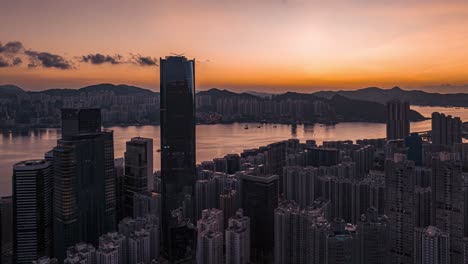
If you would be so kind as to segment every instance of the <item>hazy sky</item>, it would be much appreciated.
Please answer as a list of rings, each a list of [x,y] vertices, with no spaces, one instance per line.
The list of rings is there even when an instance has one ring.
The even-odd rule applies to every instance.
[[[57,87],[73,88],[103,82],[131,84],[158,90],[159,84],[159,68],[155,65],[156,59],[174,53],[182,53],[197,60],[196,79],[199,90],[215,87],[243,90],[282,91],[286,90],[309,91],[328,88],[357,88],[369,86],[391,87],[397,85],[408,88],[446,84],[459,85],[468,84],[468,1],[464,0],[379,0],[318,1],[312,0],[143,0],[39,0],[0,0],[0,83],[12,83],[30,90]]]

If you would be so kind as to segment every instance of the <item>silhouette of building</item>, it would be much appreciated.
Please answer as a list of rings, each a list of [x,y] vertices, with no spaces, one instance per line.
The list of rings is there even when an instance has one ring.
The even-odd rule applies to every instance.
[[[53,173],[52,165],[44,160],[31,160],[21,162],[14,165],[13,172],[13,237],[13,242],[14,262],[19,264],[26,263],[28,264],[42,256],[51,256],[53,244],[52,243],[52,225]]]
[[[388,102],[386,106],[387,112],[387,140],[396,139],[404,139],[404,137],[409,136],[410,132],[410,128],[409,117],[410,112],[409,103],[405,102],[402,102],[398,100],[393,100]]]
[[[128,263],[150,263],[151,259],[151,251],[150,234],[146,229],[143,229],[132,232],[128,237]]]
[[[464,191],[463,193],[464,182],[461,165],[458,153],[448,153],[442,152],[433,158],[432,165],[433,172],[432,175],[433,200],[434,214],[434,225],[442,231],[448,233],[450,237],[450,253],[452,263],[462,263],[463,259],[463,245],[464,223]]]
[[[379,215],[377,209],[371,207],[367,209],[366,213],[361,215],[357,225],[357,231],[360,241],[359,245],[361,254],[361,259],[362,263],[385,264],[390,264],[387,256],[389,248],[388,249],[389,241],[389,225],[388,218],[384,215]]]
[[[98,264],[102,263],[105,264],[124,264],[128,263],[127,254],[127,238],[122,234],[116,232],[112,232],[103,235],[99,237],[99,248],[97,254],[97,260]],[[101,258],[104,260],[99,260]]]
[[[201,219],[197,221],[198,236],[197,243],[197,263],[210,263],[212,264],[221,263],[223,258],[223,241],[224,225],[223,212],[218,209],[212,208],[203,210]]]
[[[216,172],[220,172],[227,173],[227,165],[228,167],[227,160],[224,158],[215,158],[214,160],[213,158],[214,165],[214,169]]]
[[[315,199],[315,182],[318,175],[318,169],[313,167],[307,167],[291,166],[289,167],[284,167],[283,172],[283,192],[285,199],[290,200],[294,200],[303,208],[311,204]]]
[[[36,260],[32,261],[32,264],[59,264],[58,260],[56,258],[52,258],[44,256],[41,257]]]
[[[162,214],[163,250],[164,254],[169,260],[174,262],[180,260],[193,258],[193,253],[186,249],[195,245],[187,245],[191,240],[183,240],[184,234],[179,235],[178,231],[186,234],[190,229],[183,228],[182,223],[194,223],[194,214],[193,201],[190,206],[186,204],[185,214],[189,213],[189,215],[181,216],[189,221],[177,221],[172,215],[177,215],[176,210],[184,207],[184,202],[193,199],[196,172],[195,161],[195,105],[194,101],[195,93],[195,61],[181,56],[172,56],[160,60],[160,91],[161,155],[162,201]]]
[[[421,264],[432,263],[436,264],[449,263],[464,263],[462,262],[450,262],[450,237],[448,233],[442,231],[436,227],[432,226],[427,226],[429,227],[415,228],[414,235],[414,264]]]
[[[432,132],[431,136],[433,145],[438,146],[444,146],[453,147],[457,143],[462,143],[462,120],[458,117],[453,117],[450,115],[446,116],[442,113],[434,112],[432,115]]]
[[[135,137],[126,143],[126,151],[124,155],[125,159],[124,177],[125,203],[126,216],[136,217],[134,214],[134,210],[133,206],[134,202],[134,195],[143,192],[151,192],[153,189],[154,176],[153,175],[153,140],[148,138]]]
[[[72,135],[68,132],[65,138],[58,140],[57,145],[54,149],[54,223],[54,255],[60,261],[65,258],[64,254],[67,247],[72,246],[81,241],[86,241],[96,245],[101,234],[114,230],[116,225],[116,196],[114,159],[113,136],[113,131],[100,131],[100,126],[95,126],[94,122],[81,118],[78,123],[78,127],[99,127],[99,131],[79,130],[62,127],[64,131],[77,131],[81,134]],[[71,110],[64,110],[63,117],[67,118],[66,113]],[[94,124],[82,126],[79,122]],[[72,121],[70,125],[77,126],[76,122]],[[66,127],[68,122],[63,122]]]
[[[274,234],[274,211],[277,207],[279,194],[278,193],[279,184],[277,175],[258,175],[245,174],[241,175],[242,195],[242,208],[244,209],[245,215],[250,218],[251,228],[251,245],[252,249],[251,254],[251,259],[256,263],[271,263],[273,260]]]
[[[226,264],[245,264],[250,263],[250,221],[249,217],[243,215],[243,210],[239,209],[233,217],[228,219],[228,226],[225,232],[226,260]]]
[[[240,156],[237,154],[229,154],[227,155],[223,158],[227,160],[227,173],[229,174],[233,174],[240,170]]]
[[[0,235],[0,244],[2,244],[1,249],[1,264],[8,264],[12,263],[13,253],[13,231],[14,227],[13,222],[13,196],[5,196],[0,198],[0,223],[1,221],[0,230],[1,228]]]
[[[425,187],[415,186],[414,195],[414,203],[415,209],[414,207],[415,219],[415,227],[426,227],[432,224],[432,213],[433,209],[432,198],[432,189],[429,187]]]
[[[79,264],[83,263],[90,264],[96,264],[96,250],[94,246],[86,243],[81,242],[67,248],[66,257],[65,261],[64,259],[64,264]]]
[[[414,188],[414,162],[407,160],[406,155],[402,154],[395,154],[393,159],[387,159],[385,165],[385,174],[386,200],[385,202],[386,206],[385,213],[388,217],[390,225],[390,247],[389,262],[394,263],[409,264],[413,263],[413,240],[415,207],[413,202]]]
[[[359,242],[356,230],[356,226],[350,224],[346,224],[344,220],[337,218],[332,222],[330,231],[327,235],[326,240],[326,264],[356,264],[361,263],[360,260]]]
[[[79,134],[97,133],[101,131],[101,109],[97,108],[65,108],[61,110],[62,134],[62,139],[67,139]]]
[[[417,133],[411,133],[411,135],[404,138],[404,144],[407,149],[408,159],[414,161],[416,166],[421,166],[422,164],[423,155],[422,152],[423,152],[422,148],[422,137]]]

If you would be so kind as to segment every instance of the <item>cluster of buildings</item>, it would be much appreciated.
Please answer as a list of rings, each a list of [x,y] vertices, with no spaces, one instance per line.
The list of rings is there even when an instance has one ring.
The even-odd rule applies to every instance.
[[[325,121],[335,117],[333,108],[328,104],[321,100],[312,101],[307,99],[274,97],[262,98],[248,95],[244,96],[240,95],[223,97],[217,97],[210,95],[209,91],[202,95],[198,95],[196,100],[198,109],[211,109],[221,115],[221,121],[226,122],[230,122],[240,120],[254,120],[258,121],[263,120],[281,122],[301,122],[313,120]]]
[[[85,107],[88,108],[102,108],[102,121],[106,124],[130,124],[155,123],[158,119],[159,104],[159,94],[150,92],[142,95],[141,93],[131,93],[121,94],[115,92],[120,87],[113,87],[114,89],[105,89],[88,91],[84,91],[77,93],[58,90],[49,92],[19,93],[16,96],[0,100],[0,118],[2,125],[13,127],[22,125],[35,126],[41,126],[60,125],[61,108],[67,108]]]
[[[124,158],[114,159],[112,131],[101,130],[101,110],[93,108],[68,108],[61,110],[62,137],[54,148],[41,159],[19,162],[13,167],[13,196],[1,200],[1,232],[3,252],[12,252],[11,258],[2,253],[1,263],[131,264],[182,263],[242,264],[253,263],[362,264],[366,263],[385,264],[468,263],[468,143],[462,143],[460,119],[433,113],[432,141],[424,140],[419,134],[410,134],[408,118],[409,105],[398,101],[388,102],[387,139],[366,139],[355,141],[330,141],[318,146],[314,140],[289,139],[196,164],[194,82],[194,62],[183,57],[169,57],[161,61],[161,171],[153,172],[153,139],[136,137],[127,142]]]

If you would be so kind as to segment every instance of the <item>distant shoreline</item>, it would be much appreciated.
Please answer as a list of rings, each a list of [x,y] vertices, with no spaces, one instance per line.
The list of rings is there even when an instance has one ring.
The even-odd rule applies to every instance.
[[[258,124],[277,125],[303,125],[310,126],[314,125],[333,126],[342,123],[359,123],[382,124],[386,124],[383,122],[361,121],[343,121],[331,123],[315,122],[308,122],[304,123],[298,122],[299,123],[283,122],[275,122],[253,121],[235,121],[231,122],[227,122],[207,123],[198,123],[195,125],[229,125],[236,124],[249,125],[253,124],[258,125]],[[0,128],[0,131],[18,131],[34,129],[59,129],[62,127],[59,125],[43,125],[39,125],[25,126],[21,125],[18,127],[8,127]],[[153,123],[133,124],[104,124],[102,128],[119,127],[131,127],[154,126],[159,126],[159,123]],[[420,120],[410,122],[421,122],[426,121],[432,118],[426,117]]]

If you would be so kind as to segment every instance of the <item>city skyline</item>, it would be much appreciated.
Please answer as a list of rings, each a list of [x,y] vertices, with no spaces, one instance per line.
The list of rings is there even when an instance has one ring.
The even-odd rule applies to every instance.
[[[206,0],[195,3],[183,1],[140,1],[131,4],[124,1],[77,2],[72,4],[54,0],[37,2],[17,1],[2,4],[0,28],[1,58],[0,78],[5,83],[12,83],[30,90],[49,88],[73,88],[104,82],[138,85],[156,91],[159,79],[156,69],[159,57],[173,53],[181,53],[197,59],[197,86],[201,90],[217,87],[239,91],[254,90],[273,92],[288,90],[304,92],[333,89],[355,89],[369,86],[415,88],[441,92],[466,91],[467,54],[463,51],[468,41],[467,24],[468,3],[461,1],[394,1],[390,3],[333,1],[319,4],[315,1],[290,0],[286,1],[216,1]],[[16,41],[21,43],[20,49],[4,48]],[[53,20],[48,12],[54,12]]]

